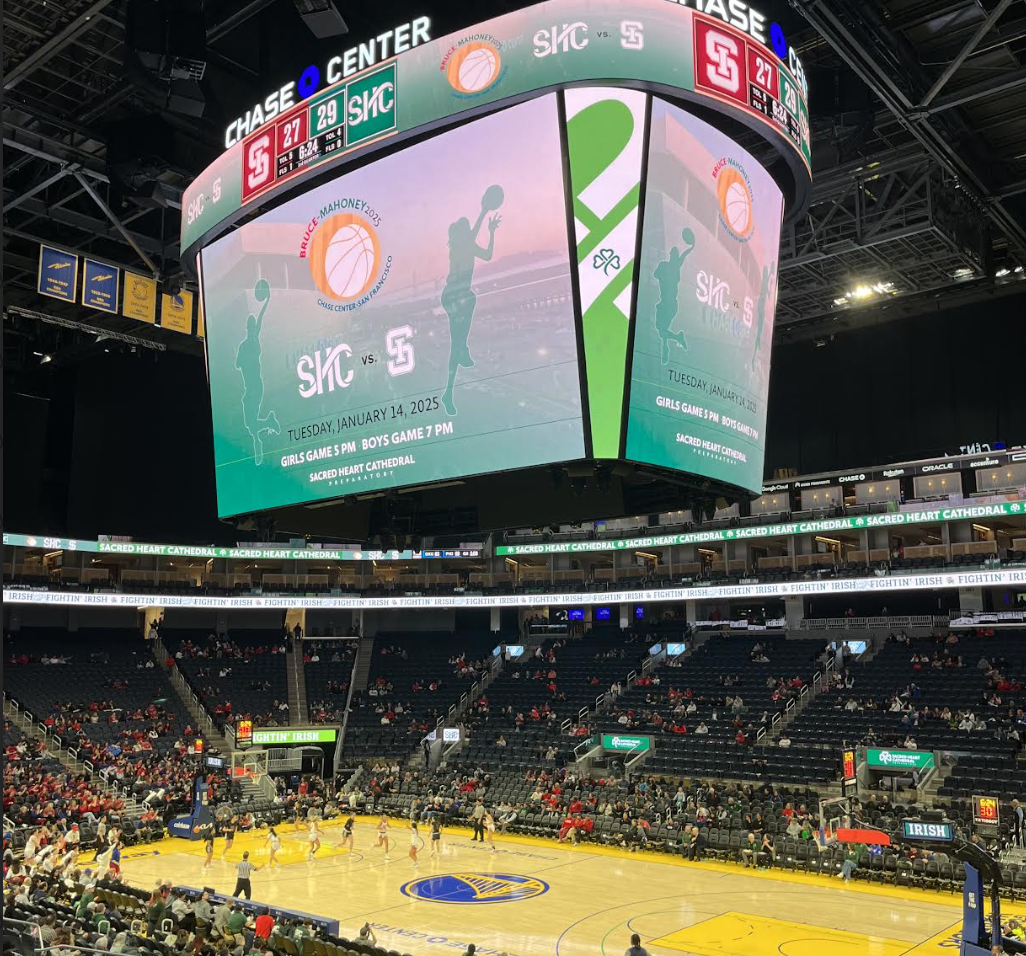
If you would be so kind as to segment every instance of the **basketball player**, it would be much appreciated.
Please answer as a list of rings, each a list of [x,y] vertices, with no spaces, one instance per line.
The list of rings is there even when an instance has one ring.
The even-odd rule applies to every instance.
[[[757,305],[758,317],[757,331],[751,365],[754,371],[756,359],[761,346],[761,338],[765,322],[771,279],[775,270],[775,262],[768,266],[763,268],[762,282]]]
[[[497,849],[494,840],[494,835],[496,827],[494,816],[490,811],[486,810],[484,816],[483,822],[485,835],[490,848],[490,853],[496,853]]]
[[[268,835],[265,841],[265,845],[269,846],[269,857],[267,865],[269,868],[275,865],[280,867],[283,865],[277,860],[276,856],[281,847],[281,843],[280,838],[274,827],[270,827]]]
[[[237,817],[233,816],[230,820],[225,829],[225,844],[220,858],[223,863],[226,855],[233,846],[237,828]]]
[[[682,252],[676,245],[670,249],[667,259],[658,263],[653,274],[659,286],[660,297],[655,309],[655,328],[661,340],[661,361],[664,366],[669,363],[669,342],[676,342],[683,350],[688,351],[688,345],[683,331],[670,332],[671,328],[679,309],[678,297],[682,266],[686,258],[695,249],[695,238],[692,230],[686,227],[681,235],[686,247]]]
[[[255,465],[261,465],[263,458],[263,435],[268,434],[280,434],[280,427],[274,411],[261,415],[264,393],[264,385],[262,377],[260,334],[270,295],[269,283],[261,279],[257,284],[254,294],[262,303],[258,317],[252,314],[248,315],[246,337],[238,349],[235,366],[242,374],[244,385],[242,401],[244,424],[252,439]]]
[[[449,415],[456,415],[457,410],[453,400],[453,390],[459,367],[472,368],[475,364],[469,352],[468,341],[476,305],[476,296],[471,288],[476,260],[490,261],[493,257],[495,232],[501,222],[501,215],[492,215],[488,221],[489,240],[486,248],[477,245],[478,234],[488,212],[499,208],[505,196],[500,186],[490,186],[482,197],[480,212],[473,227],[465,216],[450,224],[448,232],[449,256],[449,272],[441,296],[441,304],[449,319],[450,351],[447,385],[441,401]]]
[[[340,840],[336,845],[336,849],[347,847],[351,855],[354,851],[354,834],[355,818],[351,813],[344,823]]]
[[[440,814],[436,813],[432,816],[430,823],[431,829],[430,838],[431,842],[430,857],[440,857],[442,850],[442,842],[441,821]]]
[[[418,853],[422,842],[419,835],[417,821],[411,820],[409,825],[410,835],[409,857],[412,862],[414,870],[419,867],[418,857]]]
[[[389,824],[385,815],[381,815],[377,827],[378,836],[376,845],[383,848],[384,852],[384,858],[386,862],[390,862],[389,849],[389,835],[388,837]]]
[[[321,847],[320,833],[317,820],[315,818],[309,820],[308,838],[309,850],[307,860],[312,862],[316,853]]]

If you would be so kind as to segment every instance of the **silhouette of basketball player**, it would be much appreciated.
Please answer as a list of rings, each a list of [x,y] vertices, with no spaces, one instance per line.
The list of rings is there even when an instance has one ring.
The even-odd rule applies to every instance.
[[[751,365],[754,370],[756,360],[761,344],[761,338],[766,316],[766,310],[771,281],[775,270],[775,262],[768,266],[764,266],[763,271],[761,287],[757,305],[758,318],[757,331]]]
[[[688,346],[684,331],[671,332],[671,328],[678,311],[678,296],[682,267],[685,259],[695,248],[695,237],[691,229],[685,228],[681,235],[686,247],[682,252],[676,245],[669,250],[668,258],[658,263],[653,274],[659,286],[660,297],[655,309],[655,328],[661,339],[661,361],[665,366],[669,361],[669,343],[673,341],[686,351]]]
[[[253,441],[255,465],[261,465],[263,460],[263,435],[268,434],[280,434],[280,425],[273,411],[265,415],[260,415],[263,402],[264,384],[262,379],[260,334],[263,320],[269,300],[270,290],[268,283],[263,279],[258,281],[255,291],[256,300],[263,302],[258,317],[250,314],[247,319],[247,335],[238,348],[235,366],[242,374],[244,385],[242,403],[245,426]]]
[[[450,352],[447,385],[442,402],[448,414],[453,415],[458,413],[453,400],[453,389],[459,367],[471,368],[475,364],[469,352],[468,341],[476,305],[476,296],[471,288],[476,260],[490,261],[493,255],[495,232],[501,221],[501,216],[495,215],[488,219],[489,240],[486,249],[478,245],[477,238],[487,212],[497,209],[505,198],[500,186],[490,186],[482,196],[480,213],[473,227],[465,216],[450,224],[449,230],[449,273],[441,295],[441,304],[449,319],[450,339]]]

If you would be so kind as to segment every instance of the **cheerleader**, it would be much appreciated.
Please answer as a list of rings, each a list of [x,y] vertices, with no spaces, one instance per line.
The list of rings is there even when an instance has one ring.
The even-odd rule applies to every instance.
[[[213,830],[211,830],[206,837],[204,847],[206,857],[203,869],[208,870],[212,865],[214,853],[214,839]]]

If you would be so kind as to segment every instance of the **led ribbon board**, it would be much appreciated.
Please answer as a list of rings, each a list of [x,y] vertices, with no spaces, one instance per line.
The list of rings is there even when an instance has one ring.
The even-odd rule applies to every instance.
[[[999,571],[904,575],[858,579],[835,579],[735,585],[573,593],[494,595],[457,594],[426,596],[370,596],[254,595],[232,596],[160,595],[162,608],[293,609],[387,609],[534,607],[575,603],[580,605],[637,604],[636,615],[641,620],[645,605],[672,602],[736,599],[741,600],[789,596],[806,597],[827,595],[989,587],[1026,586],[1026,569],[1008,569]],[[149,607],[155,599],[152,595],[109,592],[92,593],[4,588],[3,600],[10,603],[62,606]],[[876,769],[903,770],[924,769],[892,755],[907,753],[918,754],[912,761],[928,758],[932,766],[933,753],[887,751],[889,762],[869,763]]]
[[[184,194],[181,243],[184,261],[192,262],[195,245],[208,234],[238,217],[244,208],[345,157],[348,161],[372,148],[553,87],[596,81],[606,85],[624,82],[707,105],[765,133],[788,160],[797,182],[797,206],[806,200],[811,160],[806,82],[802,65],[777,28],[743,3],[695,2],[705,12],[662,0],[549,0],[430,42],[421,42],[388,60],[347,76],[347,65],[324,72],[332,85],[320,90],[311,80],[296,82],[290,96],[309,94],[306,99],[282,110],[291,97],[276,91],[272,119],[261,109],[262,126],[240,116],[228,141],[242,128],[251,130],[197,177]]]

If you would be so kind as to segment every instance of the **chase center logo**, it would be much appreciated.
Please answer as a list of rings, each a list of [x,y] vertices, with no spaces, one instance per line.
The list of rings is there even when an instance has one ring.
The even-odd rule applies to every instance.
[[[450,904],[484,904],[514,902],[533,898],[548,892],[550,885],[534,877],[512,874],[455,873],[416,879],[401,886],[400,890],[405,896],[426,901]]]

